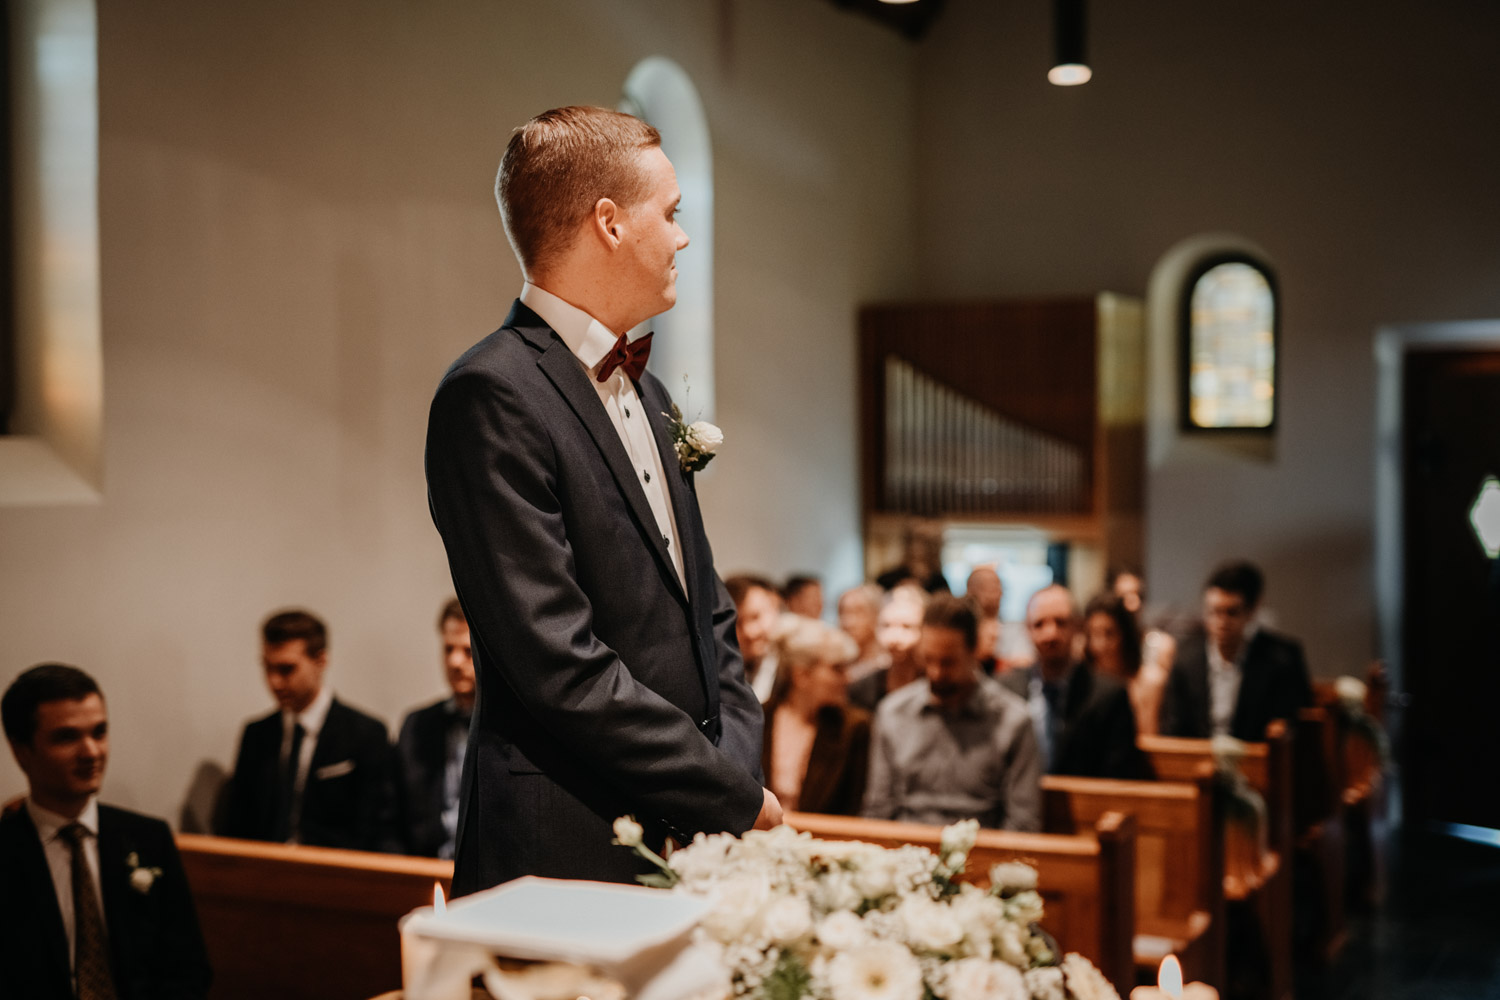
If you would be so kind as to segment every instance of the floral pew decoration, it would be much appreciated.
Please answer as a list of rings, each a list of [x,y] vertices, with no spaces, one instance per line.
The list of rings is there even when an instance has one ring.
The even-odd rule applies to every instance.
[[[755,1000],[1118,1000],[1117,992],[1088,959],[1075,953],[1059,957],[1054,941],[1036,925],[1043,913],[1034,869],[1022,863],[992,866],[988,891],[960,880],[979,828],[972,819],[943,829],[938,856],[917,845],[891,849],[850,841],[822,841],[787,827],[735,836],[699,834],[691,844],[661,857],[644,845],[642,827],[629,816],[615,821],[615,843],[632,849],[656,868],[641,883],[707,899],[711,908],[695,933],[698,946],[712,950],[729,974],[731,996]]]

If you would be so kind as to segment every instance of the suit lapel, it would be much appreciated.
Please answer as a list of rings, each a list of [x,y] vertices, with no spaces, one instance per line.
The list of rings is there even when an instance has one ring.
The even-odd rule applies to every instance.
[[[102,804],[99,809],[99,834],[100,892],[103,912],[107,930],[114,977],[117,988],[128,979],[126,965],[133,950],[130,944],[138,915],[130,912],[134,908],[129,905],[129,866],[125,858],[135,848],[118,815]],[[153,867],[153,859],[137,857],[138,864],[147,868]]]
[[[1232,730],[1245,734],[1240,738],[1257,742],[1265,739],[1265,732],[1254,732],[1261,719],[1255,709],[1266,704],[1270,672],[1263,656],[1263,634],[1258,632],[1252,638],[1244,654],[1241,665],[1241,678],[1232,723]]]
[[[652,511],[623,444],[584,369],[563,341],[548,328],[542,327],[548,337],[538,364],[581,421],[603,457],[647,544],[656,555],[662,573],[671,583],[674,593],[686,601],[686,594]],[[522,330],[536,344],[538,329]]]
[[[638,386],[661,460],[682,551],[684,577],[690,601],[693,594],[697,556],[690,514],[687,474],[682,471],[669,426],[671,402],[664,390],[659,389],[659,383],[642,381]]]

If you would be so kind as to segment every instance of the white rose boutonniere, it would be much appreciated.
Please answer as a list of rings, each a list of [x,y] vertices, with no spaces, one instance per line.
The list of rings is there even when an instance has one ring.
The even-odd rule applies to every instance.
[[[670,414],[663,414],[670,418],[670,432],[681,468],[686,473],[699,472],[711,461],[724,439],[722,430],[708,421],[698,420],[689,424],[685,423],[678,405],[673,404]]]
[[[132,889],[143,895],[149,894],[156,880],[162,876],[162,869],[158,867],[146,867],[141,865],[137,852],[131,852],[125,857],[126,865],[130,870],[129,883]]]

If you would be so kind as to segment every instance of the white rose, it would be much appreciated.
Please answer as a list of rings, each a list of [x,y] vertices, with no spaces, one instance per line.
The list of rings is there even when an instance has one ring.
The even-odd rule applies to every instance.
[[[765,908],[761,923],[763,931],[775,943],[784,945],[799,941],[812,930],[812,916],[807,900],[797,896],[783,896]]]
[[[854,949],[866,943],[868,936],[862,919],[846,909],[830,914],[818,923],[816,930],[817,938],[821,944],[835,952],[842,952]]]
[[[643,838],[643,827],[631,817],[626,816],[617,818],[613,824],[613,831],[616,839],[623,845],[629,847],[635,847],[641,845]]]
[[[1367,685],[1357,678],[1348,675],[1337,678],[1334,684],[1336,694],[1339,700],[1351,709],[1363,710],[1367,695]]]
[[[713,453],[723,442],[723,434],[720,428],[709,422],[701,420],[692,422],[686,429],[686,440],[696,449],[705,453]]]
[[[1068,1000],[1068,993],[1062,970],[1055,967],[1030,969],[1022,976],[1030,996],[1035,1000]]]
[[[136,891],[142,894],[148,893],[152,887],[157,876],[157,872],[152,869],[137,867],[130,873],[130,885]]]
[[[819,909],[827,912],[858,909],[863,898],[855,886],[851,874],[844,871],[832,871],[815,884],[814,899]]]
[[[976,958],[966,958],[951,963],[946,970],[946,985],[945,1000],[1030,1000],[1025,981],[1020,970],[1006,963]]]
[[[840,953],[828,965],[828,985],[833,1000],[921,1000],[924,990],[921,966],[905,948],[871,945]]]
[[[1007,862],[993,865],[990,870],[990,880],[992,888],[1002,892],[1033,890],[1037,887],[1037,874],[1035,869],[1029,865],[1019,862]]]
[[[941,953],[949,952],[964,939],[964,928],[948,906],[920,897],[912,897],[903,902],[898,911],[904,925],[906,938],[914,948]]]
[[[853,878],[855,887],[865,899],[879,899],[895,891],[895,874],[888,855],[881,854],[862,859],[855,870]]]

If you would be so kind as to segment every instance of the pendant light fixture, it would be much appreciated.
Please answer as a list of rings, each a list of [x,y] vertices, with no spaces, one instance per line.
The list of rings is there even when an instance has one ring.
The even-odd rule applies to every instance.
[[[1091,79],[1092,71],[1088,63],[1086,49],[1086,0],[1053,0],[1054,40],[1054,58],[1052,67],[1048,73],[1048,81],[1057,86],[1074,86],[1086,83]]]

